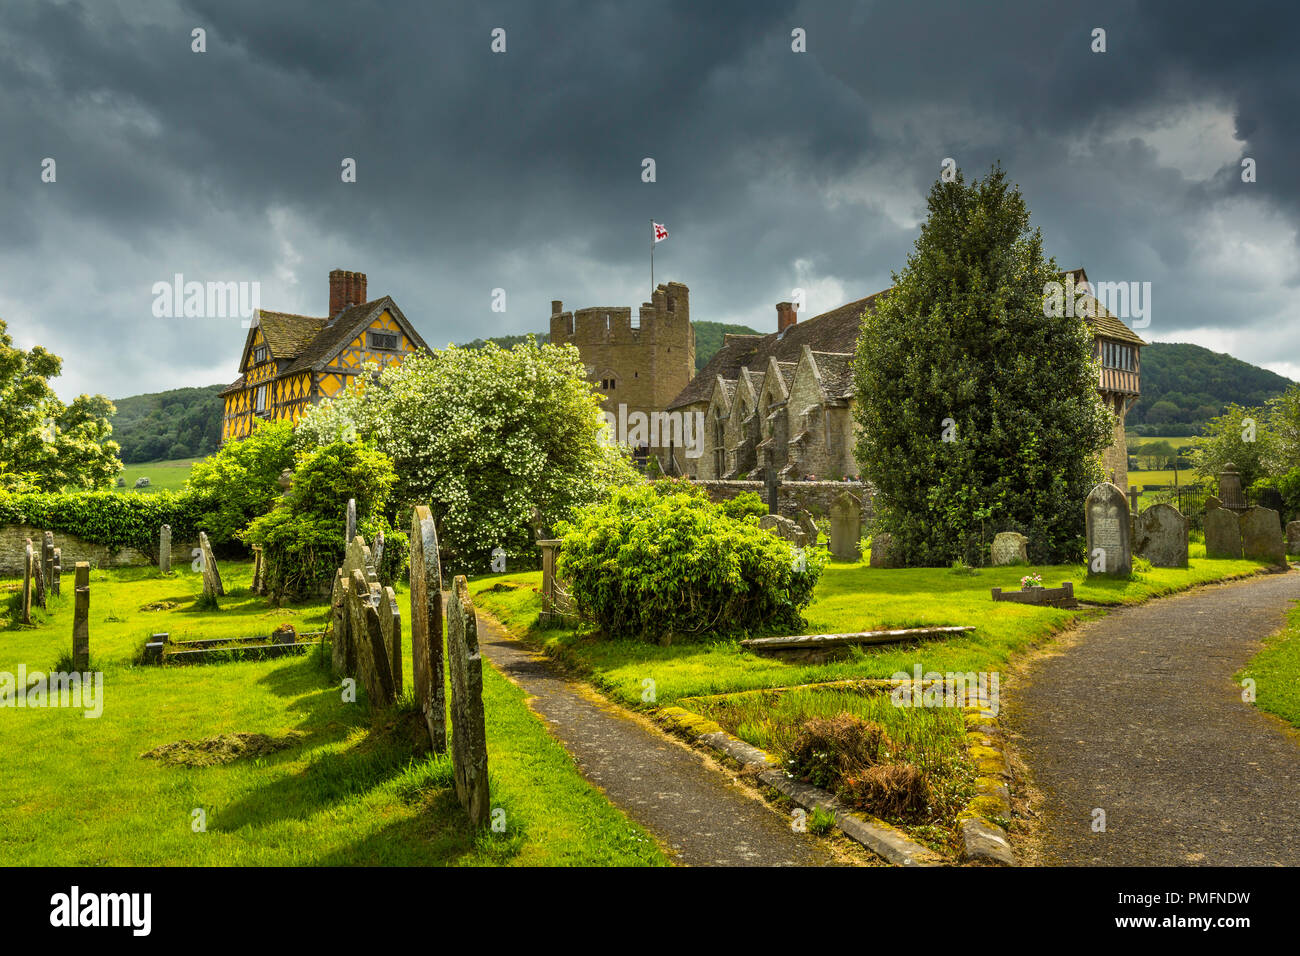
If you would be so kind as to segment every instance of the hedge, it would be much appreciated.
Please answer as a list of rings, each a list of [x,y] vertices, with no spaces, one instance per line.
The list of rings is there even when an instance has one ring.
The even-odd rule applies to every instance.
[[[124,494],[113,492],[0,493],[0,524],[25,524],[46,530],[69,534],[114,550],[130,547],[151,553],[156,549],[159,530],[162,524],[170,524],[173,541],[196,541],[200,530],[207,530],[203,520],[219,504],[212,495],[191,491],[162,491],[148,494]]]

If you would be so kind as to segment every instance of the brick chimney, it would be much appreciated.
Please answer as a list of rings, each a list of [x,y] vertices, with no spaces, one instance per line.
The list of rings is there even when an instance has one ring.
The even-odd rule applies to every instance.
[[[776,307],[778,320],[778,332],[783,332],[797,323],[797,314],[792,303],[788,301],[777,303]]]
[[[350,306],[362,304],[366,301],[367,281],[365,273],[336,270],[329,272],[329,286],[330,290],[329,309],[330,318],[336,316],[342,311]]]

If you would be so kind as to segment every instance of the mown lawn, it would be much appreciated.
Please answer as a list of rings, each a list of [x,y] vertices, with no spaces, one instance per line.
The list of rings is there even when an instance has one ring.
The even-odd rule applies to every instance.
[[[1287,625],[1279,634],[1267,641],[1264,649],[1236,676],[1237,681],[1251,677],[1256,683],[1256,703],[1259,708],[1277,716],[1300,729],[1300,605],[1289,612]]]
[[[202,459],[192,458],[126,465],[119,476],[125,480],[125,487],[113,489],[119,492],[130,493],[145,493],[162,490],[180,490],[188,478],[193,464]],[[141,477],[148,477],[151,485],[138,489],[134,488],[135,481]]]
[[[229,594],[215,613],[192,610],[201,580],[186,567],[170,579],[149,568],[91,572],[91,665],[104,673],[103,716],[89,720],[81,710],[0,707],[0,865],[288,865],[373,864],[412,865],[661,865],[667,862],[655,843],[578,774],[571,759],[525,706],[523,693],[488,666],[483,669],[493,807],[505,810],[506,832],[472,832],[455,796],[448,757],[416,758],[382,726],[373,726],[365,702],[345,704],[337,684],[313,657],[182,667],[138,666],[134,662],[149,634],[165,630],[175,639],[263,634],[285,620],[304,632],[322,627],[328,609],[323,602],[277,610],[248,592],[252,565],[224,562],[221,568]],[[0,632],[0,672],[51,670],[70,648],[72,574],[66,573],[64,594],[27,630],[11,623]],[[286,751],[213,767],[177,767],[139,758],[141,753],[163,744],[246,731],[282,737],[292,731],[305,735]],[[206,813],[206,833],[191,828],[196,808]],[[408,632],[403,661],[411,661]],[[17,584],[0,582],[12,594]]]
[[[931,625],[972,625],[977,628],[969,637],[856,651],[850,659],[820,664],[787,663],[750,654],[730,640],[701,641],[662,646],[631,640],[606,640],[583,629],[538,629],[540,571],[485,576],[471,584],[477,601],[515,632],[544,645],[546,650],[588,675],[593,682],[630,707],[646,707],[651,689],[655,704],[669,704],[680,698],[854,678],[886,678],[919,665],[924,672],[993,672],[1004,666],[1011,656],[1097,611],[1042,608],[991,601],[990,588],[1018,589],[1020,577],[1030,571],[1041,572],[1045,586],[1055,587],[1070,579],[1080,600],[1105,605],[1132,604],[1199,584],[1256,573],[1263,565],[1252,561],[1207,560],[1202,545],[1193,543],[1189,569],[1155,569],[1137,574],[1132,580],[1088,583],[1081,566],[983,568],[970,575],[944,569],[875,569],[864,563],[831,562],[819,583],[813,602],[805,613],[808,634]]]

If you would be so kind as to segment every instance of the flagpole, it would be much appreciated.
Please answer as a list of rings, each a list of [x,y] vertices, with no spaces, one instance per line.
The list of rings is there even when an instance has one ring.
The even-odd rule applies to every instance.
[[[655,288],[654,283],[653,252],[656,244],[655,236],[654,222],[652,218],[651,239],[650,272],[651,278],[650,299],[653,303],[653,297]]]

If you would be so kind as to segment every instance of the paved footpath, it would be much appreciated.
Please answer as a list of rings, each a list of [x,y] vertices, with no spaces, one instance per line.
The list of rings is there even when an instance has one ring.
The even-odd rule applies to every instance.
[[[1300,865],[1300,742],[1277,721],[1241,701],[1242,688],[1231,677],[1259,650],[1260,642],[1284,624],[1286,611],[1300,596],[1300,573],[1294,571],[1196,590],[1117,611],[1082,627],[1060,652],[1031,663],[1026,674],[1004,689],[1005,723],[1043,798],[1037,862],[1044,865]],[[1094,807],[1106,810],[1106,832],[1091,832]]]
[[[557,672],[548,660],[516,639],[488,614],[478,611],[481,653],[500,671],[531,695],[530,705],[573,756],[581,773],[629,816],[656,836],[675,861],[682,864],[743,866],[774,865],[820,866],[837,864],[828,843],[807,833],[795,833],[786,819],[732,782],[730,776],[707,765],[702,755],[656,731]]]

